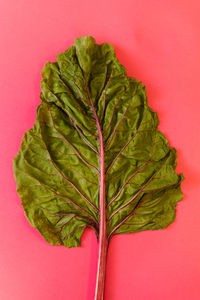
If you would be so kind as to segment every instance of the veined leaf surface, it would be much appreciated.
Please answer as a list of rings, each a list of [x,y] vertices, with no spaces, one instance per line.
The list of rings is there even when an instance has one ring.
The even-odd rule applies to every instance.
[[[102,144],[104,152],[105,206],[108,239],[116,233],[126,233],[165,228],[175,219],[175,206],[182,197],[180,186],[182,175],[177,175],[175,171],[176,165],[176,150],[170,147],[167,140],[157,127],[159,123],[157,115],[147,104],[146,90],[142,83],[133,78],[127,76],[125,68],[121,65],[117,59],[112,45],[106,43],[98,45],[92,37],[87,36],[75,39],[75,44],[57,56],[57,62],[52,63],[48,62],[42,70],[41,95],[42,103],[38,106],[36,124],[29,130],[24,135],[19,153],[14,161],[14,168],[17,184],[17,190],[21,198],[25,213],[32,226],[38,229],[45,239],[54,246],[62,244],[68,247],[79,246],[81,236],[84,230],[88,226],[94,229],[97,237],[99,233],[100,209],[100,179],[101,167],[100,163],[101,149],[98,126],[102,134]]]

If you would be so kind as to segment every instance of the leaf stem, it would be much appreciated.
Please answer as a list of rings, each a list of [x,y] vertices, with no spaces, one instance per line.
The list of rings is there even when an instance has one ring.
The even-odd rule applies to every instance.
[[[108,240],[106,234],[106,233],[99,236],[99,251],[98,264],[96,282],[95,296],[94,300],[103,300],[104,298],[104,288],[105,282],[106,268],[107,256],[108,244]]]
[[[97,272],[96,283],[95,296],[94,300],[103,300],[104,296],[104,288],[106,271],[107,253],[108,245],[107,230],[106,209],[106,205],[105,182],[105,173],[104,152],[104,148],[102,132],[95,108],[89,93],[87,85],[86,84],[86,89],[87,93],[97,126],[99,139],[99,146],[100,150],[99,153],[100,167],[100,171],[99,175],[100,181],[99,208],[100,206],[99,215],[100,213],[99,230],[99,248],[98,261]]]
[[[100,212],[99,233],[99,250],[98,265],[97,270],[96,285],[95,296],[94,300],[103,300],[104,292],[104,287],[106,270],[107,252],[108,245],[107,232],[106,212],[105,185],[105,177],[104,156],[103,140],[102,135],[99,123],[98,123],[97,127],[99,127],[99,132],[100,154]]]

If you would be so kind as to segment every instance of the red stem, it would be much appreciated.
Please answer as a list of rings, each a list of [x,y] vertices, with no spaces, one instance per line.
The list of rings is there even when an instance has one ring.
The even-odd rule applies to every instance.
[[[99,133],[100,153],[100,214],[99,235],[99,250],[98,265],[97,272],[96,285],[95,296],[94,300],[103,300],[104,294],[104,288],[106,269],[107,253],[108,243],[107,234],[106,213],[105,189],[105,179],[104,158],[104,151],[102,134],[101,132],[99,122],[97,125]]]
[[[98,262],[96,282],[95,296],[94,300],[103,300],[104,296],[104,289],[106,269],[107,254],[108,244],[107,232],[106,211],[106,207],[105,184],[105,176],[104,155],[104,151],[103,138],[100,125],[99,122],[93,103],[90,97],[89,97],[91,106],[95,119],[99,137],[99,143],[100,149],[99,153],[100,165],[100,171],[99,175],[100,179],[100,207],[99,236],[99,251]]]
[[[87,85],[86,86],[86,90],[87,94],[93,113],[95,119],[98,132],[99,142],[100,152],[99,150],[100,169],[99,173],[100,183],[100,194],[99,201],[100,205],[99,215],[100,213],[99,230],[99,249],[98,262],[96,282],[95,296],[94,300],[103,300],[104,296],[105,275],[106,273],[107,252],[108,246],[107,227],[106,212],[106,205],[105,182],[105,176],[104,153],[104,149],[103,138],[101,129],[98,117],[93,103],[89,93]]]

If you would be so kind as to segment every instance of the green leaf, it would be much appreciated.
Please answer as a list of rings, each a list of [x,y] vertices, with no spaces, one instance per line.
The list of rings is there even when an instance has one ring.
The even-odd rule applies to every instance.
[[[38,108],[36,122],[32,129],[28,130],[24,135],[19,153],[14,160],[14,171],[17,183],[17,190],[21,198],[25,213],[31,225],[39,230],[45,239],[53,245],[64,245],[68,247],[80,246],[80,238],[86,226],[93,228],[98,238],[100,215],[106,214],[107,236],[109,240],[114,234],[166,228],[175,218],[175,207],[182,198],[180,187],[183,175],[177,175],[175,171],[176,165],[176,150],[170,146],[167,140],[162,133],[158,131],[158,116],[147,104],[146,90],[142,83],[133,78],[127,76],[125,68],[121,65],[117,59],[112,45],[105,43],[98,45],[92,37],[86,36],[76,39],[74,45],[56,57],[58,62],[48,62],[42,70],[41,95],[41,103]],[[100,204],[101,192],[105,203],[104,211]]]

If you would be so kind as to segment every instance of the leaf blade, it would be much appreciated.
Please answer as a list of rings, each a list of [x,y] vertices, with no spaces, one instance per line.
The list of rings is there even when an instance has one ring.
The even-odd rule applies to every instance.
[[[174,221],[176,203],[182,199],[180,187],[183,176],[175,173],[176,163],[176,150],[171,148],[166,138],[158,129],[159,120],[156,113],[147,105],[146,89],[140,82],[133,78],[127,76],[125,68],[120,64],[115,55],[113,46],[106,43],[98,45],[92,37],[86,36],[75,40],[75,44],[61,54],[57,55],[57,62],[53,63],[48,62],[42,70],[41,95],[42,103],[38,106],[36,123],[33,128],[26,133],[23,139],[20,151],[14,161],[14,172],[18,186],[17,190],[22,200],[25,212],[32,226],[36,227],[48,242],[55,244],[61,244],[69,247],[80,246],[80,238],[86,226],[92,227],[98,237],[100,216],[101,172],[101,154],[103,149],[104,154],[105,174],[106,212],[109,238],[114,234],[164,228]],[[60,232],[57,226],[61,226]]]

